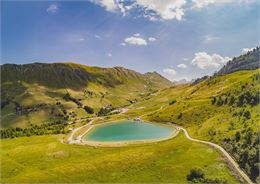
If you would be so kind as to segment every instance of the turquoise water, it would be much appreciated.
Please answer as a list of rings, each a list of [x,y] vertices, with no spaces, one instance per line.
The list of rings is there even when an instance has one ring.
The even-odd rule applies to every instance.
[[[166,138],[170,136],[174,133],[175,129],[170,127],[154,124],[143,122],[139,122],[124,120],[126,121],[122,121],[113,123],[107,123],[100,125],[96,126],[89,132],[84,136],[84,139],[90,141],[101,141],[106,142],[113,141],[131,141],[142,140],[157,139]]]

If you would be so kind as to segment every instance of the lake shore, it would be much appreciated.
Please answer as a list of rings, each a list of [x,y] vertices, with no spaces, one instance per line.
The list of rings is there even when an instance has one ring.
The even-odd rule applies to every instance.
[[[93,146],[96,147],[118,147],[125,146],[142,144],[153,143],[159,142],[171,139],[177,136],[179,132],[179,129],[174,126],[167,124],[158,123],[152,122],[146,122],[145,120],[145,123],[149,123],[154,124],[161,126],[166,126],[171,128],[175,130],[171,133],[171,135],[164,138],[153,139],[141,140],[120,141],[107,141],[109,142],[103,141],[93,141],[85,140],[83,137],[92,130],[93,130],[94,126],[100,126],[106,124],[112,124],[121,123],[119,122],[123,120],[119,120],[117,121],[110,122],[98,123],[96,124],[90,128],[85,132],[81,135],[80,134],[80,139],[76,144]]]

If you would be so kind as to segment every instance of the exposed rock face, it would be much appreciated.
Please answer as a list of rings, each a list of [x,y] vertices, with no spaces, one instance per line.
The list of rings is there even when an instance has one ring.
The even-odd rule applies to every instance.
[[[259,57],[260,51],[259,47],[256,47],[256,48],[251,51],[250,51],[247,53],[238,57],[235,57],[230,61],[222,68],[217,72],[217,75],[221,75],[231,73],[238,71],[245,70],[254,70],[260,67],[260,62]]]

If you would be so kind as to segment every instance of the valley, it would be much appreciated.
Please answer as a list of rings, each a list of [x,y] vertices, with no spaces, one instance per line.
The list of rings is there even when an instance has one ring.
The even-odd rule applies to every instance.
[[[249,61],[233,67],[235,62],[229,62],[220,73],[202,78],[188,84],[175,84],[155,72],[143,74],[120,67],[108,68],[91,67],[73,63],[66,63],[13,65],[9,64],[1,66],[2,77],[1,86],[2,95],[1,100],[1,141],[2,147],[1,156],[3,172],[1,178],[3,182],[86,182],[164,182],[189,183],[188,174],[194,172],[202,172],[205,177],[199,178],[202,182],[219,183],[258,182],[259,162],[259,134],[258,130],[260,118],[259,111],[260,72],[259,66],[249,63],[259,61],[259,48],[233,60],[244,60]],[[146,122],[154,122],[176,127],[182,130],[173,138],[157,142],[111,147],[91,146],[78,144],[78,137],[82,137],[91,127],[106,122],[110,122],[127,119],[131,120],[136,119]],[[233,166],[219,150],[223,148],[234,162]],[[238,171],[246,173],[244,178]],[[251,67],[247,68],[248,62]]]

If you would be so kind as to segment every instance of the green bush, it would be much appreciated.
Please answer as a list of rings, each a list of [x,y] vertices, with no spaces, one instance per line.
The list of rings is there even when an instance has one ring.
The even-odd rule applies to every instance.
[[[65,133],[65,131],[64,129],[67,125],[67,123],[62,121],[55,121],[57,122],[52,122],[39,125],[32,125],[32,127],[28,128],[18,128],[20,127],[14,128],[9,128],[0,130],[1,139],[10,138],[20,137],[37,135],[56,134],[61,134]]]
[[[206,178],[203,171],[201,169],[197,168],[192,168],[194,169],[191,169],[189,174],[187,175],[187,179],[189,183],[200,183],[217,184],[225,184],[228,182],[225,179],[215,178],[214,179]]]
[[[92,114],[94,113],[94,109],[89,106],[84,106],[84,109],[87,113]]]
[[[202,170],[198,168],[194,168],[192,169],[191,169],[189,174],[187,176],[187,180],[190,181],[194,181],[204,179],[204,174]]]
[[[168,104],[171,105],[172,105],[176,103],[177,101],[175,99],[173,100]]]

